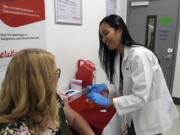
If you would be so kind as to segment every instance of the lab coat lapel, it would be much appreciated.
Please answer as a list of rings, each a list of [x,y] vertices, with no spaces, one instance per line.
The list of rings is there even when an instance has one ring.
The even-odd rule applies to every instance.
[[[120,75],[119,77],[120,73],[120,55],[118,52],[117,55],[115,62],[115,72],[114,76],[115,80],[114,78],[115,82],[115,85],[118,90],[120,87]],[[120,91],[118,91],[119,93],[117,94],[120,94]]]

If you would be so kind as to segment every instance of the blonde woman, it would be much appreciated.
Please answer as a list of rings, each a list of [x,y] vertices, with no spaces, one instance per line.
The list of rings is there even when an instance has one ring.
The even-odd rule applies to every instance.
[[[93,131],[84,119],[77,113],[72,110],[68,105],[69,104],[64,104],[60,97],[56,95],[57,83],[58,79],[60,76],[60,69],[56,68],[56,64],[54,58],[52,54],[46,51],[39,49],[24,49],[17,53],[12,59],[9,64],[7,69],[6,74],[1,87],[0,100],[0,135],[56,135],[54,134],[63,135],[70,135],[72,134],[69,127],[70,126],[77,131],[82,135],[94,135]]]

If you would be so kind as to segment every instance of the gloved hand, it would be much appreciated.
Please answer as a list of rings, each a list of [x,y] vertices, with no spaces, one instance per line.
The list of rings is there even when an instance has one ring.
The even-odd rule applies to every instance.
[[[88,100],[93,102],[94,103],[98,104],[105,107],[109,107],[110,106],[110,102],[109,98],[107,98],[96,92],[90,92],[86,95],[88,96]]]
[[[90,86],[89,85],[86,89],[88,94],[90,92],[95,92],[99,93],[103,91],[106,91],[107,89],[106,85],[104,84],[106,83],[103,83],[99,84],[94,84]]]
[[[87,86],[86,89],[87,93],[92,92],[96,92],[96,90],[91,88],[93,87],[91,86]]]

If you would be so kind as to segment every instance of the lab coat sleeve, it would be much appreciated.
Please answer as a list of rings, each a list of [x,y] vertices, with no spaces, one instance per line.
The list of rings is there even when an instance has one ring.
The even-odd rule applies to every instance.
[[[137,51],[132,57],[130,61],[130,71],[129,76],[132,81],[130,82],[133,83],[128,85],[132,85],[129,95],[126,95],[115,98],[113,100],[114,105],[119,115],[122,115],[127,113],[132,112],[139,109],[147,103],[149,102],[151,86],[152,84],[153,73],[152,68],[153,70],[152,58],[152,54],[145,53],[140,51]],[[124,71],[125,73],[125,70]]]

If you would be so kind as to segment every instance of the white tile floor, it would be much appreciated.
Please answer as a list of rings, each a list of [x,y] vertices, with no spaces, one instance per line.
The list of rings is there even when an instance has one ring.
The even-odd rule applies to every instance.
[[[167,131],[164,133],[162,134],[165,135],[180,135],[180,116],[178,118],[174,120],[172,128]],[[180,115],[180,106],[180,105],[176,105],[176,106],[178,110]]]

